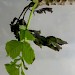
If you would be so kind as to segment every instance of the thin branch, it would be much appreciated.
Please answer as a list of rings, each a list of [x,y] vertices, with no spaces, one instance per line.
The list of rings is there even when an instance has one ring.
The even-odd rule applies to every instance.
[[[29,5],[25,7],[19,17],[19,20],[20,18],[24,12],[29,6]]]
[[[29,9],[31,7],[28,7],[24,13],[23,18],[24,19],[26,13]]]
[[[20,20],[20,18],[24,12],[26,10],[25,14],[29,8],[34,6],[35,3],[34,2],[30,2],[30,4],[25,7],[24,8],[19,17]]]

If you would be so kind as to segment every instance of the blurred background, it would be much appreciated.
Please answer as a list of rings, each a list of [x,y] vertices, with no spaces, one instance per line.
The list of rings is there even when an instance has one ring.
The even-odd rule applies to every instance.
[[[68,42],[68,44],[62,46],[62,50],[61,50],[58,52],[55,51],[47,47],[42,47],[42,49],[41,49],[33,43],[31,43],[32,46],[35,52],[36,58],[36,59],[32,65],[29,65],[29,70],[25,71],[26,73],[26,75],[75,75],[75,5],[54,5],[56,6],[51,5],[53,6],[49,6],[53,8],[53,13],[46,12],[48,13],[44,14],[37,14],[36,12],[34,16],[33,14],[33,17],[31,21],[31,24],[29,28],[32,29],[41,30],[41,34],[45,36],[54,36],[62,39]],[[0,71],[1,75],[8,75],[7,70],[6,72],[5,68],[4,64],[6,63],[9,63],[11,59],[8,57],[6,57],[5,44],[6,42],[16,38],[13,36],[13,33],[11,33],[10,27],[9,25],[11,21],[12,21],[14,17],[18,17],[23,9],[28,3],[26,0],[0,0]],[[25,18],[27,21],[29,13],[29,12],[28,12]]]

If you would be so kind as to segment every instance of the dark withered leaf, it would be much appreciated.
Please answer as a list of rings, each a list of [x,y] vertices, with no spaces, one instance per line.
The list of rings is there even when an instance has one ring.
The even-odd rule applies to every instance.
[[[68,44],[67,43],[67,42],[59,38],[53,36],[50,36],[46,37],[48,43],[54,42],[60,45]]]
[[[11,24],[15,24],[14,23],[17,19],[15,16],[12,22],[11,20]]]
[[[49,47],[57,51],[59,51],[59,50],[63,48],[59,45],[63,45],[68,43],[67,42],[62,40],[59,38],[57,38],[53,36],[49,36],[47,37],[46,38],[47,42],[46,42],[48,47]]]
[[[19,34],[20,30],[20,26],[24,25],[25,27],[26,25],[26,23],[24,19],[22,18],[23,19],[18,19],[15,17],[11,23],[10,25],[11,31],[12,32],[13,32],[16,38],[16,40],[17,38],[19,42],[20,40],[20,35]],[[16,22],[15,23],[15,21],[16,21]]]
[[[40,10],[35,10],[37,13],[42,14],[44,12]]]
[[[38,35],[40,34],[35,33],[34,36],[36,38],[34,42],[36,45],[40,46],[41,49],[44,42],[45,37]]]
[[[59,45],[68,44],[67,42],[62,40],[63,39],[57,38],[57,42]]]
[[[44,47],[46,44],[46,38],[43,36],[37,37],[39,36],[37,36],[35,41],[33,42],[37,45],[40,46],[41,49],[43,44]]]
[[[41,31],[33,30],[28,30],[32,33],[30,34],[34,34],[32,35],[36,38],[35,39],[34,43],[40,47],[41,48],[44,40],[45,38],[45,37],[40,35]]]
[[[61,46],[57,43],[55,38],[51,36],[49,40],[49,38],[45,38],[45,37],[40,35],[39,39],[37,35],[35,42],[34,40],[34,42],[35,44],[41,47],[44,46],[46,46],[56,51],[60,51],[58,50],[62,49],[62,47],[59,47]]]
[[[41,49],[42,47],[42,45],[40,41],[42,40],[36,38],[34,42],[37,46],[38,45]]]
[[[48,47],[56,51],[60,51],[58,50],[63,49],[58,45],[49,44],[48,46],[47,44]]]
[[[32,7],[33,7],[35,3],[33,2],[32,2],[27,6]]]
[[[14,32],[15,30],[19,30],[19,25],[17,24],[10,24],[11,32]]]
[[[46,7],[42,9],[44,10],[42,11],[47,11],[52,13],[52,11],[53,13],[52,8]]]
[[[52,8],[46,7],[44,8],[42,8],[40,9],[34,11],[40,14],[45,13],[47,12],[45,11],[47,11],[52,13],[53,12]]]
[[[21,20],[17,20],[19,21],[19,25],[26,25],[26,23],[24,19],[19,19]]]
[[[36,39],[35,39],[34,43],[40,47],[41,49],[42,46],[46,46],[56,51],[58,51],[63,48],[60,46],[68,43],[67,42],[62,40],[59,38],[57,38],[53,36],[49,36],[45,37],[46,36],[41,36],[40,33],[39,33],[35,30],[30,30],[30,31]]]
[[[18,24],[15,24],[11,25],[13,24],[10,25],[11,31],[12,32],[13,32],[16,38],[16,39],[20,40],[19,35],[19,24],[17,23]]]
[[[30,30],[29,28],[29,31],[33,34],[37,33],[38,34],[40,35],[41,33],[40,29],[39,31],[35,30]]]
[[[47,43],[56,42],[57,42],[56,38],[53,36],[48,36],[46,37]]]

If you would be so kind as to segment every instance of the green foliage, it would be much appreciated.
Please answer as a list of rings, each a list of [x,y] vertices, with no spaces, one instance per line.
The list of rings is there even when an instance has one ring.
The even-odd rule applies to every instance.
[[[31,31],[20,29],[20,40],[22,40],[26,38],[28,40],[35,40],[35,37],[29,32]]]
[[[12,20],[10,25],[11,29],[11,32],[13,32],[16,38],[16,40],[12,40],[8,42],[7,42],[5,47],[7,55],[11,57],[11,58],[14,60],[9,63],[10,64],[5,64],[5,67],[7,71],[9,74],[10,75],[25,75],[24,71],[25,70],[23,69],[28,70],[28,68],[25,64],[25,63],[30,64],[32,64],[33,63],[35,59],[35,55],[34,51],[29,42],[30,41],[32,41],[41,48],[43,47],[41,46],[46,46],[56,51],[58,51],[63,48],[60,46],[68,43],[67,42],[62,40],[62,39],[54,37],[55,36],[47,36],[47,37],[40,35],[41,33],[40,31],[34,30],[30,30],[28,29],[30,22],[30,21],[32,17],[32,15],[34,12],[35,11],[40,14],[44,13],[42,12],[46,13],[46,11],[51,12],[52,14],[52,11],[53,13],[52,8],[46,7],[47,8],[43,8],[36,10],[35,10],[39,5],[39,3],[43,1],[43,0],[31,0],[31,1],[23,10],[19,17],[20,18],[16,18],[16,16],[13,20],[13,22]],[[29,18],[27,24],[24,18],[26,13],[29,9],[30,11],[30,13]],[[44,0],[46,2],[46,5],[49,5],[49,2],[51,2],[54,0]]]
[[[5,64],[6,69],[9,74],[12,75],[20,75],[19,72],[19,68],[17,68],[15,64]]]
[[[22,45],[24,45],[20,42],[16,40],[12,40],[6,43],[6,48],[5,46],[7,54],[7,55],[11,57],[13,59],[20,55],[20,51],[22,50]]]
[[[34,50],[32,49],[29,43],[25,42],[23,45],[22,57],[23,57],[25,61],[29,64],[32,64],[35,58]]]
[[[16,64],[19,60],[21,60],[23,64],[23,67],[27,70],[28,68],[25,66],[24,60],[25,62],[27,62],[28,64],[32,64],[35,58],[34,50],[31,48],[30,44],[26,42],[21,42],[16,40],[12,40],[6,43],[6,51],[8,56],[10,56],[12,59],[14,59],[14,62],[11,62],[10,64],[5,64],[5,66],[7,71],[10,75],[19,75],[19,69],[15,67],[20,67],[21,65],[16,65]],[[20,57],[19,59],[15,59],[15,58],[19,57],[22,52],[22,57]],[[23,70],[21,72],[22,75],[26,75],[24,74]],[[12,73],[12,69],[14,72]],[[25,59],[23,60],[23,59]],[[13,69],[15,69],[13,70]],[[28,36],[28,35],[27,35]],[[15,70],[15,71],[14,70]],[[17,74],[16,74],[17,73]]]
[[[25,30],[21,29],[20,30],[20,40],[24,40],[25,38]]]
[[[25,75],[25,74],[23,70],[25,68],[27,70],[27,67],[25,66],[25,64],[24,64],[24,60],[22,59],[22,57],[19,58],[19,59],[14,59],[13,63],[11,60],[10,64],[5,64],[5,67],[8,73],[9,73],[9,75],[20,75],[21,74],[21,75]],[[19,65],[18,63],[20,63]],[[25,67],[23,68],[23,67]]]
[[[8,55],[9,56],[14,59],[15,58],[20,55],[20,52],[22,52],[22,56],[24,59],[28,64],[32,64],[35,58],[34,50],[32,49],[29,43],[25,42],[24,43],[14,40],[7,42],[6,46],[6,50]],[[15,59],[15,61],[16,61],[16,60]]]
[[[25,37],[26,35],[27,40],[33,40],[34,42],[35,38],[30,32],[31,31],[26,30],[25,33]]]

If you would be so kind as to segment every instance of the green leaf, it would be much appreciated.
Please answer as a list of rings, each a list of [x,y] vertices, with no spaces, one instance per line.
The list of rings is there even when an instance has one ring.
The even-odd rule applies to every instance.
[[[31,33],[30,31],[26,30],[25,33],[25,37],[29,40],[35,40],[35,38]]]
[[[21,29],[20,30],[20,40],[24,40],[25,38],[25,30]]]
[[[29,43],[25,42],[23,45],[22,57],[23,57],[25,61],[29,64],[32,64],[35,58],[34,50],[32,49]]]
[[[20,40],[24,40],[26,38],[28,40],[35,40],[35,38],[31,33],[30,31],[21,29],[20,32]]]
[[[7,71],[9,74],[10,75],[21,75],[19,73],[19,69],[17,68],[16,67],[14,64],[5,64],[5,67]]]
[[[22,50],[23,43],[20,42],[16,40],[12,40],[6,43],[6,48],[5,46],[7,54],[7,55],[11,57],[13,59],[20,55],[20,51]]]

